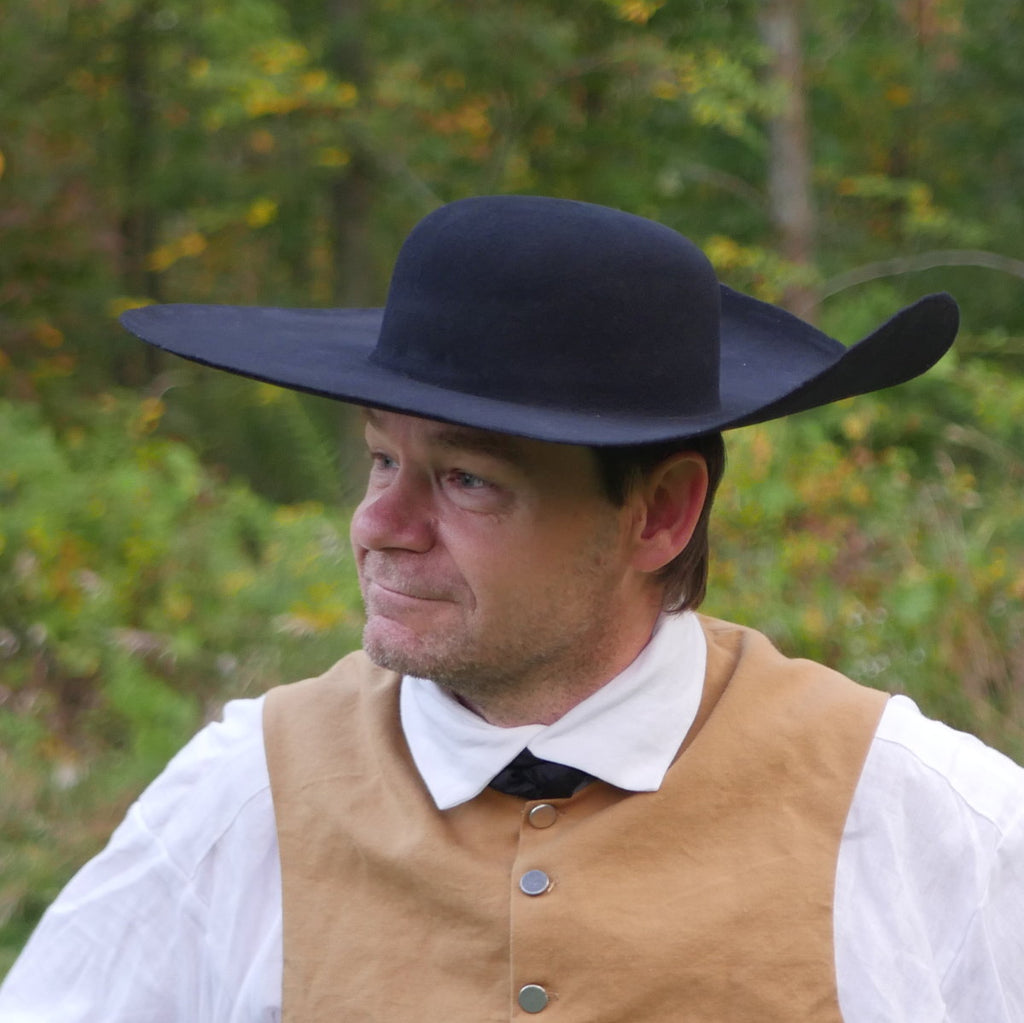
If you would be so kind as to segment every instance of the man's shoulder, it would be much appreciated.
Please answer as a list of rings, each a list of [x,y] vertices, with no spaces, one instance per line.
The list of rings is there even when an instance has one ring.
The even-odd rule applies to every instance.
[[[764,632],[752,627],[699,613],[698,618],[707,643],[728,651],[735,658],[755,656],[779,667],[788,666],[789,670],[810,670],[821,675],[846,678],[827,665],[798,656],[791,656],[781,650],[774,639]]]
[[[205,726],[174,757],[138,799],[123,827],[132,825],[153,836],[183,875],[192,876],[230,830],[239,828],[262,829],[271,804],[263,740],[263,697],[230,701],[219,719]]]
[[[954,814],[973,821],[978,829],[991,830],[996,840],[1008,830],[1020,830],[1024,809],[1024,769],[1008,757],[972,735],[925,716],[911,699],[895,695],[889,701],[876,733],[866,771],[875,780],[887,803],[900,803],[911,816],[919,815],[924,804],[942,806],[944,814]]]
[[[1007,757],[968,734],[928,718],[904,695],[889,699],[863,769],[846,828],[849,860],[858,864],[859,885],[864,894],[877,887],[887,896],[898,887],[890,875],[899,875],[901,885],[915,887],[924,903],[943,891],[946,905],[964,907],[968,913],[986,898],[985,892],[1005,884],[1024,854],[1024,770]]]
[[[374,664],[362,649],[357,649],[345,655],[320,675],[277,686],[267,692],[266,699],[272,705],[279,702],[293,702],[306,699],[353,698],[364,692],[365,688],[386,687],[394,685],[399,678],[395,673]]]
[[[304,712],[314,715],[330,714],[332,709],[342,714],[361,698],[396,689],[401,679],[397,674],[374,664],[363,650],[351,650],[321,675],[274,687],[266,693],[265,721],[272,722],[285,716],[296,718]]]
[[[799,718],[808,723],[814,722],[813,709],[860,708],[872,729],[885,704],[886,694],[849,678],[830,666],[805,658],[784,653],[768,635],[753,628],[701,614],[698,618],[707,644],[708,678],[716,671],[728,674],[732,687],[742,678],[759,687],[763,693],[777,700],[781,692],[788,692],[802,705]]]
[[[996,839],[1006,831],[1021,832],[1024,815],[1024,768],[972,735],[925,716],[907,696],[887,696],[843,676],[826,666],[786,656],[761,632],[739,624],[701,615],[700,620],[707,641],[739,658],[742,650],[755,649],[784,672],[813,668],[814,679],[844,679],[849,687],[878,696],[884,703],[858,790],[858,802],[894,818],[921,821],[924,807],[931,807],[937,824],[951,813],[960,813],[982,830],[990,829]]]
[[[787,670],[810,671],[822,677],[841,678],[861,688],[870,688],[847,677],[828,665],[796,654],[792,655],[783,651],[773,638],[765,632],[749,626],[705,615],[699,613],[698,618],[707,642],[733,652],[735,656],[752,653],[781,667],[789,666]]]
[[[836,877],[836,915],[837,959],[846,964],[840,1004],[878,1007],[872,1018],[927,1019],[1018,1019],[1013,1006],[1021,1006],[1020,965],[1020,864],[1024,855],[1024,769],[972,736],[925,717],[906,696],[890,698],[870,749],[846,825]]]

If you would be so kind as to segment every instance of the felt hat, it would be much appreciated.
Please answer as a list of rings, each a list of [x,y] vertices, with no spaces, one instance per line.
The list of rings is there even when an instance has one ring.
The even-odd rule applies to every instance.
[[[141,339],[194,361],[264,381],[349,402],[551,441],[595,445],[618,445],[684,438],[773,418],[904,382],[927,370],[949,349],[958,327],[958,307],[947,294],[924,297],[849,348],[787,312],[721,285],[702,250],[674,230],[642,217],[593,204],[530,196],[494,196],[460,200],[433,211],[414,228],[399,252],[384,309],[303,309],[201,305],[153,305],[124,313],[122,323]]]

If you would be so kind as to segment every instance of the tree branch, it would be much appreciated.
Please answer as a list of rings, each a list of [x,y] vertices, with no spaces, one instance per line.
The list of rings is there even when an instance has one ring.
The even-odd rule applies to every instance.
[[[947,249],[930,251],[866,264],[832,277],[822,285],[820,294],[823,299],[858,285],[874,280],[941,267],[968,266],[996,270],[1024,279],[1024,261],[982,250]]]

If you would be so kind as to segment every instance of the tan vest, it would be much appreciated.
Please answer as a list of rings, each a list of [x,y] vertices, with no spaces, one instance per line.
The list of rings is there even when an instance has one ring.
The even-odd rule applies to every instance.
[[[833,957],[832,902],[839,844],[850,801],[886,698],[811,662],[784,659],[760,633],[704,618],[709,665],[700,712],[659,792],[630,794],[599,781],[533,815],[537,804],[487,790],[469,803],[438,812],[412,762],[398,719],[398,678],[353,653],[320,678],[273,690],[266,700],[265,737],[282,859],[284,954],[283,1019],[288,1023],[478,1023],[525,1018],[518,994],[526,985],[550,1023],[790,1023],[839,1021]],[[524,894],[519,880],[532,869],[545,872],[551,885],[539,895]]]

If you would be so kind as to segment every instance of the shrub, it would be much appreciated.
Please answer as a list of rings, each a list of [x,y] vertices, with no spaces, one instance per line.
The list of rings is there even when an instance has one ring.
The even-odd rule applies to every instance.
[[[58,434],[42,420],[37,406],[0,400],[0,772],[5,780],[0,793],[0,947],[15,948],[74,866],[97,849],[129,801],[204,720],[216,714],[226,697],[260,693],[274,683],[319,672],[358,643],[360,612],[343,513],[313,504],[276,507],[237,483],[223,482],[202,467],[187,446],[154,433],[162,409],[158,401],[106,395],[83,422]]]
[[[761,627],[788,653],[818,659],[865,683],[913,696],[927,713],[974,732],[1020,759],[1024,754],[1024,522],[1019,511],[1024,475],[1024,382],[981,363],[962,364],[949,356],[934,372],[896,392],[866,397],[729,435],[730,463],[712,524],[712,575],[706,611]]]

